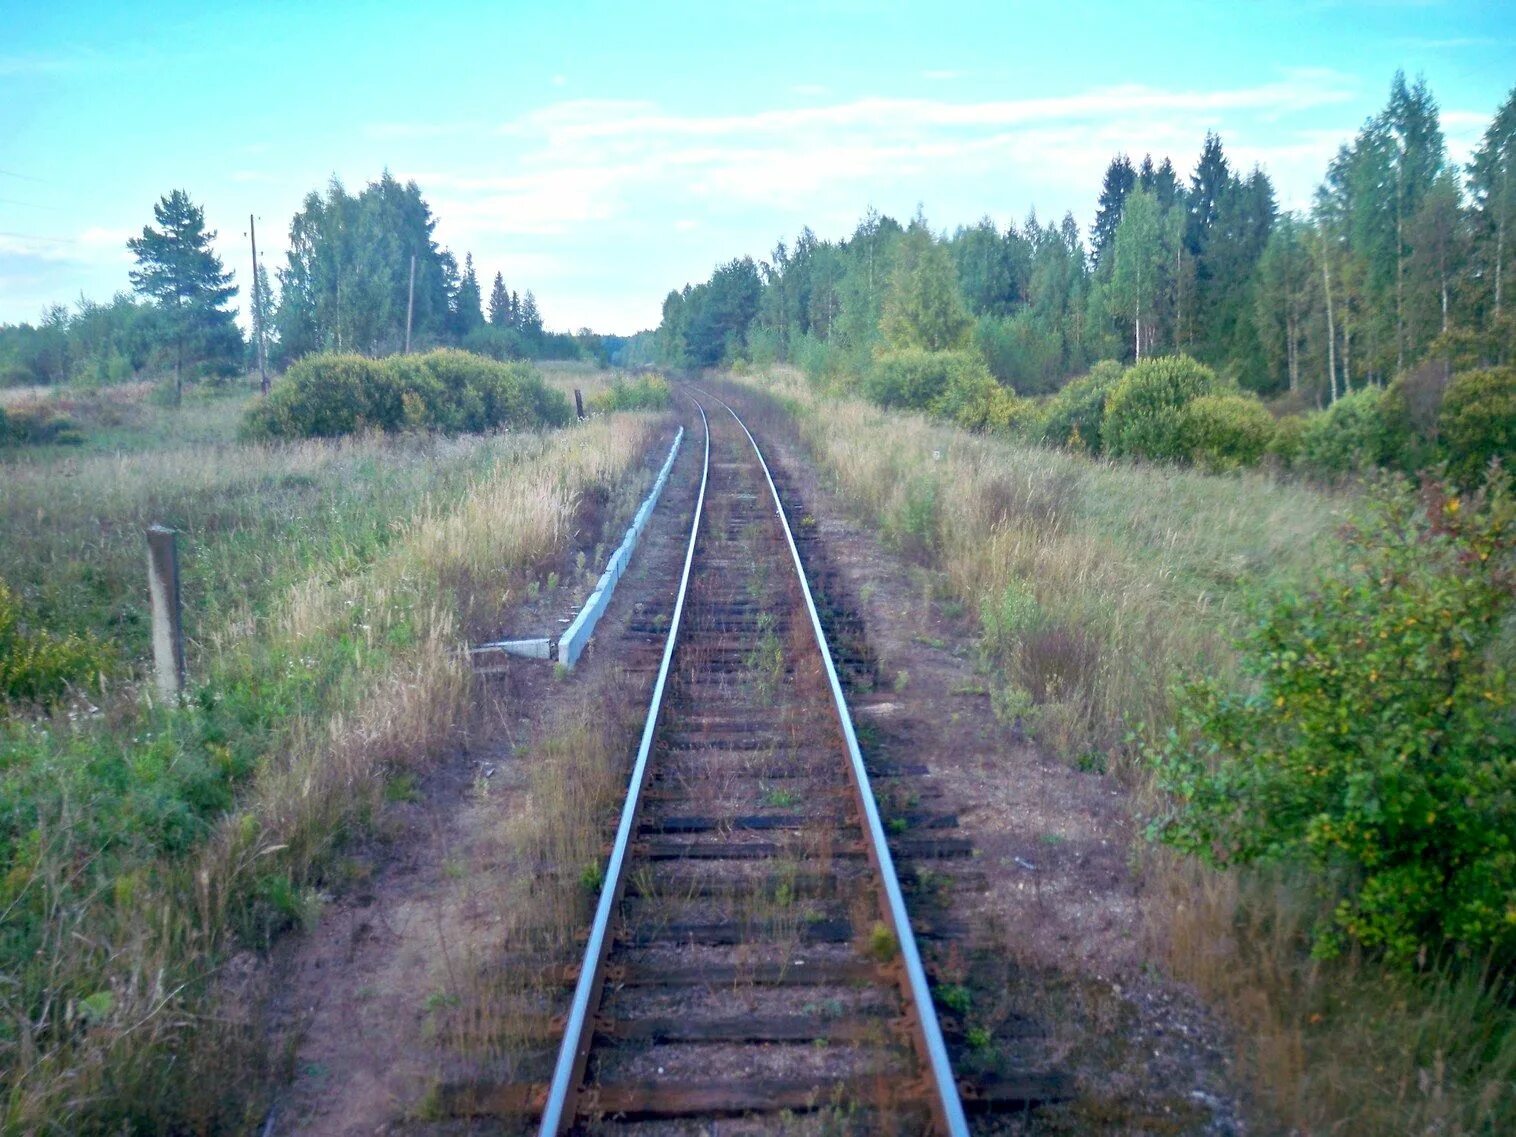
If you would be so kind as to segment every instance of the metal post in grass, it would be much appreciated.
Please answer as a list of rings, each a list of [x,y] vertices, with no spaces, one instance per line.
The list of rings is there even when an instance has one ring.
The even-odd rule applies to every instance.
[[[157,688],[164,701],[175,701],[185,686],[185,664],[176,530],[154,524],[147,529],[153,648]]]
[[[581,389],[575,388],[573,392],[577,417],[581,421],[585,418],[585,413]]]

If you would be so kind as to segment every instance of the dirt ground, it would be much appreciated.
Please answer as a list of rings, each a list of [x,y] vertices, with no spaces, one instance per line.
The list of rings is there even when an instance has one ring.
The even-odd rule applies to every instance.
[[[1069,769],[995,718],[975,663],[970,625],[944,605],[927,571],[893,556],[819,479],[794,438],[776,422],[752,423],[776,470],[792,521],[807,515],[830,564],[828,604],[861,620],[874,678],[852,694],[860,735],[870,758],[926,768],[901,782],[936,813],[956,815],[959,834],[972,839],[977,854],[966,862],[906,865],[931,931],[922,945],[936,982],[957,992],[943,1015],[957,1067],[964,1072],[1055,1068],[1070,1075],[1073,1097],[1026,1114],[975,1121],[975,1131],[1024,1134],[1244,1134],[1240,1100],[1229,1071],[1225,1032],[1190,993],[1162,978],[1143,953],[1150,901],[1129,861],[1134,836],[1127,797],[1114,778]],[[481,686],[485,705],[469,743],[387,812],[379,837],[349,855],[348,885],[310,933],[286,941],[276,957],[276,1027],[294,1071],[266,1134],[354,1135],[411,1132],[445,1061],[436,1040],[437,1017],[462,972],[500,951],[498,897],[521,866],[510,863],[499,835],[503,819],[526,807],[523,785],[533,746],[568,709],[592,698],[629,651],[648,652],[627,629],[634,613],[671,602],[699,473],[699,430],[692,428],[663,500],[586,658],[570,677],[556,676],[551,663],[513,659]],[[621,532],[609,517],[597,531],[580,533],[564,559],[563,580],[573,579],[579,554],[612,549]],[[529,618],[542,623],[556,602],[539,596]],[[667,438],[646,462],[654,471],[666,452]]]
[[[549,736],[558,722],[600,696],[613,674],[645,657],[647,648],[627,625],[648,606],[671,606],[699,478],[699,431],[688,436],[662,498],[585,656],[568,675],[547,661],[492,657],[480,685],[481,712],[467,744],[387,808],[376,837],[348,853],[344,889],[329,903],[315,929],[281,943],[273,963],[273,1030],[289,1057],[293,1074],[262,1137],[295,1134],[331,1137],[411,1132],[448,1059],[437,1039],[438,1022],[474,970],[501,952],[499,897],[522,867],[510,862],[503,834],[509,818],[527,806],[525,786],[535,740]],[[631,514],[626,509],[604,512],[576,533],[559,569],[560,593],[583,592],[582,553],[592,580],[623,535]],[[574,604],[545,590],[502,618],[501,636],[555,634]],[[671,426],[645,461],[649,474],[656,473],[674,436]]]

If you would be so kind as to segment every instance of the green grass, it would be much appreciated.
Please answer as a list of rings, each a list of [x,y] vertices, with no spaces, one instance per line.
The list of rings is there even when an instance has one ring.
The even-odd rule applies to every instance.
[[[89,448],[45,448],[7,453],[0,463],[6,486],[0,517],[7,538],[0,546],[0,577],[16,591],[29,618],[57,633],[93,632],[111,639],[127,662],[146,657],[148,644],[144,530],[159,523],[179,530],[181,573],[192,667],[214,630],[265,615],[270,603],[318,568],[336,578],[370,563],[404,531],[407,517],[454,500],[513,445],[503,438],[438,440],[423,436],[282,447],[248,447],[231,442],[239,403],[230,399],[210,405],[219,442],[184,441],[185,434],[151,419],[114,453],[91,453]]]
[[[848,400],[826,400],[783,371],[748,382],[776,398],[768,410],[791,420],[829,485],[900,553],[938,573],[951,600],[974,616],[982,667],[995,705],[1019,716],[1041,743],[1079,769],[1124,787],[1136,815],[1151,807],[1156,793],[1132,743],[1163,734],[1175,720],[1174,682],[1187,673],[1240,684],[1235,636],[1250,618],[1251,596],[1311,584],[1338,552],[1337,532],[1352,499],[1256,471],[1221,477],[1168,467],[1102,462],[1001,437],[980,435]],[[1154,956],[1228,1015],[1238,1036],[1238,1068],[1253,1081],[1264,1116],[1259,1126],[1307,1132],[1491,1134],[1516,1131],[1516,1022],[1508,977],[1481,975],[1478,967],[1406,978],[1361,955],[1329,963],[1309,958],[1309,931],[1323,915],[1309,880],[1296,873],[1215,873],[1140,844],[1133,849],[1153,918]]]
[[[625,418],[551,436],[417,437],[250,447],[227,441],[237,407],[218,405],[220,441],[193,441],[144,412],[140,436],[114,453],[6,452],[0,575],[20,594],[23,623],[58,634],[78,630],[109,641],[116,655],[103,687],[51,709],[0,704],[0,1132],[242,1131],[252,1126],[267,1057],[254,1029],[216,1012],[216,971],[229,954],[316,919],[331,855],[391,801],[416,795],[415,770],[468,724],[468,677],[457,651],[473,613],[489,619],[559,552],[586,491],[612,498],[651,440],[649,420]],[[157,705],[148,682],[144,526],[157,521],[179,527],[191,687],[182,706]]]

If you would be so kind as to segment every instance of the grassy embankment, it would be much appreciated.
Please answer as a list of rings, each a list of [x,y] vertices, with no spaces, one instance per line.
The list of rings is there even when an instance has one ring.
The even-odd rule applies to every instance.
[[[340,883],[340,845],[382,815],[388,785],[408,783],[471,722],[470,677],[456,650],[562,551],[586,492],[624,482],[651,444],[656,420],[621,417],[554,434],[441,439],[411,436],[269,446],[231,444],[241,398],[186,406],[202,416],[184,443],[184,419],[152,407],[124,412],[140,433],[108,455],[84,446],[27,448],[5,454],[0,575],[21,598],[23,618],[33,626],[95,638],[106,663],[103,683],[52,710],[12,705],[0,720],[0,974],[0,1127],[14,1132],[241,1131],[255,1118],[268,1064],[247,1000],[227,998],[226,960],[319,913],[323,888]],[[147,693],[143,526],[158,521],[180,528],[192,692],[181,708],[154,707]]]
[[[1174,716],[1174,681],[1180,674],[1238,677],[1233,638],[1246,619],[1248,594],[1307,581],[1333,559],[1347,498],[1256,473],[1217,477],[1169,468],[1095,462],[1062,452],[979,435],[855,402],[821,400],[794,373],[780,370],[750,382],[784,399],[824,477],[898,549],[933,572],[945,595],[974,615],[986,675],[1001,714],[1021,716],[1041,742],[1084,770],[1110,772],[1131,790],[1134,811],[1151,809],[1154,791],[1133,744],[1166,728]],[[1238,1029],[1240,1059],[1274,1118],[1298,1132],[1477,1134],[1500,1132],[1516,1118],[1516,1021],[1508,999],[1471,973],[1403,978],[1357,956],[1329,963],[1313,961],[1306,950],[1310,925],[1321,916],[1302,881],[1274,873],[1212,873],[1145,844],[1133,851],[1150,893],[1170,899],[1152,932],[1155,956],[1223,1009]]]

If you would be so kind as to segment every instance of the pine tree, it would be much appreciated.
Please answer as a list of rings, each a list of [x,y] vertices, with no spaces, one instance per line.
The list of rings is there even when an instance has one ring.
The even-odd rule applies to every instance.
[[[520,314],[520,328],[528,337],[537,338],[541,336],[543,329],[543,325],[534,294],[528,289],[521,303]]]
[[[1292,214],[1284,214],[1276,223],[1258,264],[1254,296],[1254,318],[1260,342],[1275,379],[1282,374],[1290,392],[1297,391],[1300,386],[1306,337],[1318,282],[1310,251],[1307,223]]]
[[[465,255],[465,266],[456,290],[454,306],[454,333],[460,342],[484,323],[481,305],[481,292],[470,253]]]
[[[494,279],[489,301],[489,323],[496,328],[507,328],[510,323],[511,307],[510,296],[505,288],[501,272],[497,272]]]
[[[1090,234],[1094,261],[1097,270],[1106,269],[1110,249],[1120,222],[1126,198],[1137,184],[1137,175],[1128,157],[1123,153],[1112,159],[1107,168],[1099,198],[1096,217]]]
[[[1513,88],[1486,131],[1469,164],[1468,185],[1473,201],[1475,256],[1486,327],[1498,328],[1509,307],[1512,251],[1516,236],[1516,164],[1516,88]]]
[[[223,350],[228,338],[235,335],[239,349],[242,344],[230,311],[224,306],[238,292],[210,245],[217,233],[205,231],[203,210],[193,204],[183,190],[174,190],[153,207],[158,229],[144,225],[141,237],[129,239],[126,246],[136,256],[138,267],[128,274],[135,289],[156,302],[174,349],[175,402],[182,400],[182,372],[187,356],[191,361],[219,348]]]
[[[1233,180],[1228,160],[1225,156],[1220,137],[1213,132],[1206,135],[1201,155],[1193,172],[1187,201],[1189,220],[1186,231],[1186,244],[1191,254],[1202,262],[1210,234],[1218,218],[1222,199]]]

